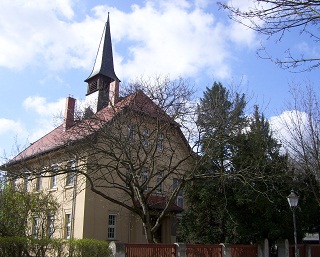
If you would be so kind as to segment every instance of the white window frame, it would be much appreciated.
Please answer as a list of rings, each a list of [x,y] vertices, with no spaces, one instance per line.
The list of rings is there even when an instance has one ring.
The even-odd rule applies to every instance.
[[[26,176],[24,179],[24,189],[27,193],[28,190],[29,182],[29,176]]]
[[[108,217],[108,221],[107,238],[108,240],[112,240],[116,239],[116,221],[117,215],[115,214],[109,214]]]
[[[144,191],[147,191],[148,189],[148,184],[147,182],[149,178],[148,170],[146,168],[142,168],[141,175],[141,186],[142,186]]]
[[[149,144],[149,140],[148,142],[149,136],[149,131],[148,129],[144,129],[142,135],[142,142],[143,146],[148,146]]]
[[[47,217],[47,229],[48,237],[51,238],[52,238],[54,231],[54,224],[55,218],[53,214],[49,214]]]
[[[179,196],[178,194],[176,201],[176,205],[182,208],[184,208],[184,200],[183,196]]]
[[[161,181],[163,180],[163,172],[158,172],[156,176],[156,182],[157,184]],[[158,193],[162,193],[163,189],[163,184],[162,182],[157,186],[156,191]]]
[[[52,189],[57,187],[57,176],[58,166],[57,164],[53,164],[52,167],[52,176],[50,180],[50,188]]]
[[[35,189],[37,192],[42,190],[42,176],[40,175],[38,175],[36,179],[36,182]]]
[[[35,216],[32,219],[32,234],[33,238],[36,238],[34,239],[38,238],[39,228],[39,217]]]
[[[134,127],[133,125],[128,125],[128,136],[127,134],[128,138],[129,141],[134,141],[135,136]]]
[[[183,190],[180,189],[180,190],[177,195],[176,201],[176,205],[182,208],[183,208],[184,204]],[[174,190],[178,187],[180,183],[179,179],[175,178],[173,178],[173,190]]]
[[[65,215],[65,237],[66,239],[70,239],[71,238],[72,228],[72,216],[71,212],[66,212]]]
[[[75,177],[76,173],[75,172],[76,164],[75,160],[70,160],[72,161],[68,161],[67,166],[66,180],[66,184],[64,184],[68,187],[69,186],[73,186],[75,181],[76,175]]]
[[[161,151],[164,149],[164,135],[163,133],[159,133],[157,143],[157,149]]]

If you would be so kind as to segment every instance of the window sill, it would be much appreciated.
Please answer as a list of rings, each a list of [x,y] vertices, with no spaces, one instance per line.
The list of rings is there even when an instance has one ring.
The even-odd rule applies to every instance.
[[[47,190],[50,192],[54,192],[58,190],[58,188],[56,187],[54,187]]]

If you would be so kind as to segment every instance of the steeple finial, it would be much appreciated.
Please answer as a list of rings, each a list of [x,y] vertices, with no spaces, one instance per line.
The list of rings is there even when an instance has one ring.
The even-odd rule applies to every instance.
[[[114,72],[113,55],[111,37],[110,28],[109,15],[109,11],[108,13],[108,18],[106,23],[104,29],[100,42],[98,51],[96,57],[94,66],[92,71],[90,75],[85,81],[85,82],[89,82],[90,79],[97,75],[103,75],[110,78],[114,81],[120,81]]]

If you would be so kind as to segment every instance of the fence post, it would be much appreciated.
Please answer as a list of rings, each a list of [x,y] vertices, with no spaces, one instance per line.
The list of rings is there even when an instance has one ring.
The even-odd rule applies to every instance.
[[[111,253],[113,257],[125,257],[125,245],[124,243],[112,241],[111,243],[110,241],[109,248]]]
[[[283,241],[278,241],[277,243],[278,253],[278,257],[289,257],[289,243],[287,239]]]
[[[174,243],[176,246],[176,257],[186,257],[186,244],[182,243]]]
[[[306,245],[306,255],[307,257],[311,257],[311,249],[310,245]]]
[[[259,244],[258,245],[258,256],[261,257],[269,257],[269,244],[268,239],[265,239],[264,241]]]
[[[231,248],[229,244],[225,244],[222,243],[218,244],[222,246],[222,257],[231,257]]]

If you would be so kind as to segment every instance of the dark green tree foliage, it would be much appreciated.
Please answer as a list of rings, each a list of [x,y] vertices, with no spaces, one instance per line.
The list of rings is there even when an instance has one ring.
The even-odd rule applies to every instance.
[[[246,103],[245,95],[236,93],[234,94],[224,88],[221,83],[214,82],[213,88],[207,88],[204,93],[204,97],[200,99],[200,103],[198,107],[198,117],[197,124],[200,130],[203,160],[208,164],[207,170],[208,169],[224,173],[226,169],[230,168],[229,163],[225,161],[230,159],[230,149],[234,143],[235,136],[239,134],[246,124],[246,120],[244,114]]]
[[[252,242],[256,242],[261,239],[266,238],[272,241],[282,238],[290,238],[292,223],[291,214],[288,205],[286,197],[294,183],[288,171],[287,162],[287,157],[279,152],[281,146],[273,136],[270,130],[269,124],[264,115],[260,113],[257,106],[256,106],[248,128],[245,132],[238,135],[237,151],[233,151],[232,163],[236,172],[240,174],[239,180],[233,188],[231,192],[234,196],[234,202],[236,217],[236,226],[239,236],[239,240],[247,243]]]
[[[235,94],[231,99],[229,92],[219,83],[215,83],[211,89],[207,89],[199,106],[199,124],[203,131],[202,144],[203,171],[215,175],[212,180],[199,180],[188,186],[186,193],[190,206],[183,216],[180,228],[185,240],[194,243],[252,243],[264,238],[275,240],[282,238],[290,238],[292,219],[286,198],[290,191],[293,182],[287,172],[287,158],[280,153],[280,146],[273,137],[268,123],[256,106],[253,117],[247,119],[244,115],[244,110],[246,103],[244,95]]]

